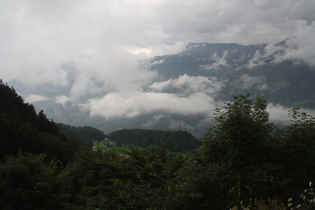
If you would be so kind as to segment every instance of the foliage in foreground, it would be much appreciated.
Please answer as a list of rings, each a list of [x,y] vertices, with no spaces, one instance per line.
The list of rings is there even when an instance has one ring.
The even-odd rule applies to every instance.
[[[94,152],[87,150],[79,150],[66,165],[62,165],[58,160],[45,161],[45,155],[36,155],[20,153],[16,156],[7,156],[0,164],[0,209],[7,209],[183,209],[228,209],[234,206],[241,208],[251,206],[251,209],[279,209],[292,203],[289,208],[298,207],[302,209],[311,209],[307,202],[311,200],[312,190],[305,192],[302,199],[306,196],[305,203],[298,203],[299,195],[304,190],[303,186],[315,177],[315,118],[296,109],[291,109],[290,116],[293,122],[280,130],[270,123],[266,109],[266,101],[260,98],[253,100],[248,96],[239,95],[235,97],[221,109],[215,113],[215,125],[209,129],[203,140],[203,146],[198,150],[184,155],[170,152],[166,146],[153,146],[143,149],[131,148],[127,157],[120,157],[116,152]],[[293,198],[293,202],[288,202],[288,198]]]

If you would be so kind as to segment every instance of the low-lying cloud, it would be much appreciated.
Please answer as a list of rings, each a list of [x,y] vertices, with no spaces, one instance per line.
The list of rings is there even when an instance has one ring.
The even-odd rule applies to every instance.
[[[33,94],[30,95],[25,98],[25,100],[26,102],[31,103],[42,101],[47,101],[51,100],[51,99],[45,96]]]
[[[267,83],[266,82],[266,78],[263,76],[251,76],[247,74],[242,74],[240,78],[232,83],[236,84],[234,85],[248,90],[251,89],[256,89],[261,91],[267,89],[268,87]]]
[[[269,120],[272,122],[278,123],[284,125],[286,125],[290,123],[290,120],[292,120],[289,115],[292,108],[290,108],[283,106],[279,104],[275,104],[269,103],[267,107],[267,110],[269,114]],[[302,109],[298,110],[301,112],[305,112],[307,114],[314,116],[315,112],[314,110],[306,109]]]
[[[90,98],[88,101],[81,104],[82,108],[90,112],[91,116],[101,116],[107,119],[129,117],[127,118],[135,117],[141,114],[146,114],[158,111],[167,113],[188,115],[193,114],[206,113],[214,109],[216,105],[214,98],[219,90],[225,85],[215,78],[210,78],[199,76],[190,76],[185,74],[174,79],[170,79],[166,81],[154,82],[147,87],[142,89],[137,86],[128,90],[121,91],[114,89],[107,93],[101,94],[97,97]],[[139,84],[144,84],[143,82]]]
[[[224,82],[220,81],[218,81],[215,77],[207,78],[209,77],[199,76],[190,76],[186,74],[184,74],[174,79],[170,79],[166,81],[156,82],[150,85],[149,87],[152,91],[159,92],[170,92],[188,95],[199,92],[207,94],[214,94],[220,90],[224,85]]]
[[[210,59],[214,61],[212,64],[208,64],[200,66],[201,69],[204,70],[217,70],[223,67],[228,67],[229,65],[226,60],[228,52],[226,51],[225,51],[222,56],[223,57],[218,56],[220,55],[214,54]]]
[[[215,109],[214,102],[213,98],[206,95],[202,93],[197,93],[193,94],[188,97],[182,97],[175,94],[169,93],[143,92],[132,92],[125,95],[116,93],[110,93],[102,97],[90,99],[86,104],[82,105],[82,107],[90,112],[91,116],[101,116],[107,119],[119,117],[134,117],[143,114],[159,111],[170,113],[174,113],[186,115],[189,114],[205,113]]]

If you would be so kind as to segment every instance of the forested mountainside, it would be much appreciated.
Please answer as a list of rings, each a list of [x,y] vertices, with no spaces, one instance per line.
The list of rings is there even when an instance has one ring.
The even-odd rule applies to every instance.
[[[7,155],[14,154],[16,155],[19,151],[24,152],[29,152],[35,154],[46,153],[50,159],[56,158],[64,162],[67,162],[74,152],[74,151],[78,149],[79,145],[76,141],[71,141],[61,134],[57,125],[52,121],[48,120],[43,111],[36,113],[33,105],[24,102],[23,98],[15,92],[14,88],[10,87],[6,84],[0,81],[0,139],[1,143],[0,154],[1,158]]]
[[[292,108],[289,114],[292,123],[278,129],[269,119],[266,100],[260,97],[253,99],[248,95],[237,95],[214,113],[214,122],[202,139],[202,145],[191,153],[172,153],[165,145],[142,148],[132,147],[127,156],[121,156],[114,151],[93,151],[89,149],[79,149],[77,142],[67,139],[53,122],[48,120],[43,112],[36,113],[32,105],[23,102],[22,98],[9,86],[1,82],[0,87],[0,124],[1,157],[0,162],[0,209],[144,209],[228,209],[232,208],[271,209],[279,210],[284,208],[311,209],[315,208],[313,183],[315,175],[315,117],[303,112],[296,108]],[[125,130],[121,135],[125,132],[134,135],[141,131],[132,132]],[[98,139],[103,134],[97,132]],[[178,138],[189,136],[187,133]],[[79,131],[87,129],[75,128]],[[68,126],[69,130],[75,129]]]
[[[156,130],[134,129],[123,129],[121,130],[115,131],[109,134],[108,133],[108,138],[116,141],[118,145],[132,145],[137,146],[146,147],[150,145],[159,145],[168,144],[168,147],[173,151],[182,152],[186,152],[195,149],[201,145],[201,141],[197,140],[193,135],[188,132],[184,131],[168,131]]]
[[[100,130],[90,126],[76,126],[66,125],[61,123],[57,123],[57,125],[59,128],[61,133],[67,137],[68,139],[72,139],[76,141],[81,145],[84,145],[88,147],[88,148],[92,148],[93,144],[93,140],[95,140],[99,141],[104,140],[106,136],[103,131]]]
[[[24,102],[23,98],[16,93],[13,87],[9,87],[8,85],[1,82],[1,126],[2,144],[1,157],[7,154],[17,154],[19,148],[24,152],[30,152],[35,154],[44,153],[58,157],[58,159],[64,159],[55,154],[60,152],[60,155],[71,154],[80,146],[86,146],[91,149],[93,140],[103,141],[106,137],[103,131],[90,126],[73,126],[60,123],[55,123],[47,119],[46,115],[41,111],[37,114],[33,105]],[[135,129],[136,130],[120,130],[109,134],[109,138],[116,140],[120,144],[125,144],[146,147],[150,145],[159,145],[163,141],[170,144],[168,145],[176,151],[188,151],[200,146],[200,142],[188,132],[180,131],[173,132]]]

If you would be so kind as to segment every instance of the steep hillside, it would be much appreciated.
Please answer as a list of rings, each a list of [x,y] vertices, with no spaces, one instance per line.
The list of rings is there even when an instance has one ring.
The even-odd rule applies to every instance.
[[[23,98],[15,92],[15,90],[7,85],[0,81],[0,140],[1,144],[0,151],[0,158],[6,155],[16,154],[20,151],[36,154],[46,153],[49,159],[56,158],[66,163],[70,157],[79,146],[75,141],[70,141],[64,136],[60,134],[58,126],[53,122],[48,120],[43,111],[41,111],[37,114],[34,108],[34,106],[24,102]]]
[[[59,128],[61,133],[67,137],[69,139],[71,139],[77,142],[81,145],[86,146],[90,148],[92,148],[93,144],[93,140],[95,140],[100,141],[105,139],[106,135],[100,130],[90,126],[80,126],[76,127],[76,126],[67,125],[60,123],[57,124]]]

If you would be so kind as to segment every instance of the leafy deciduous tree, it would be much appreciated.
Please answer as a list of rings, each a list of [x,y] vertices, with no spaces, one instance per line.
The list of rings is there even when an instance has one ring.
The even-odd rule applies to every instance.
[[[260,189],[266,187],[266,182],[268,175],[267,165],[268,149],[268,142],[270,139],[273,126],[268,122],[269,118],[269,114],[266,110],[266,101],[262,98],[258,98],[254,101],[247,95],[233,96],[233,100],[225,105],[222,109],[217,109],[214,116],[215,124],[205,135],[202,150],[204,161],[213,164],[217,164],[221,165],[221,174],[226,177],[226,182],[231,184],[226,190],[230,192],[235,191],[235,197],[238,199],[233,202],[245,201],[249,202],[249,197],[253,203],[256,196],[263,196],[258,194]]]

